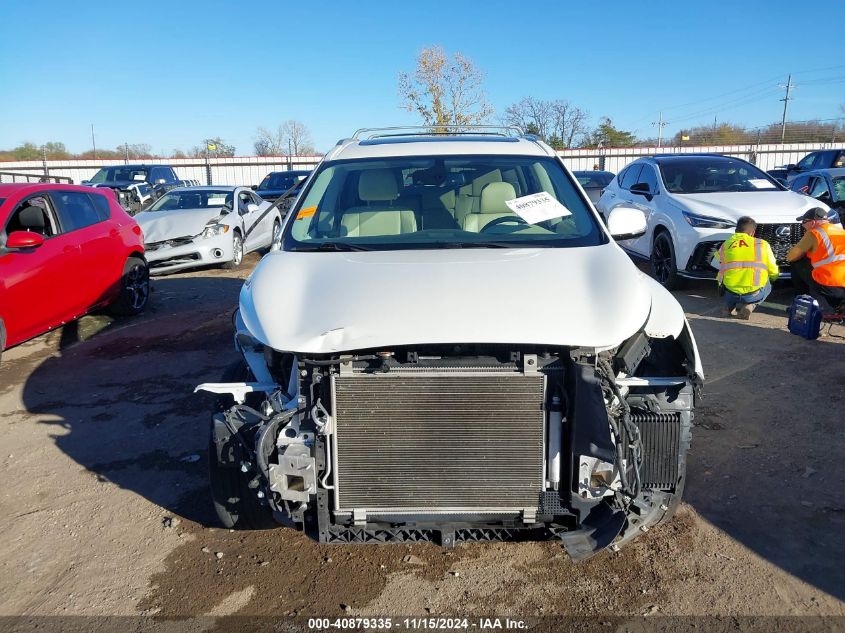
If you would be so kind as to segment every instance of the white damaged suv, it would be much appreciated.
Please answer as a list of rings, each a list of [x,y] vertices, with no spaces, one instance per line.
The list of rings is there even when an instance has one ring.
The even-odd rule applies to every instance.
[[[452,134],[363,130],[337,144],[312,174],[286,220],[278,250],[264,257],[244,285],[235,319],[235,342],[245,361],[222,382],[197,387],[224,396],[212,420],[210,444],[211,485],[216,510],[225,526],[255,528],[279,523],[298,526],[324,543],[433,541],[447,547],[470,540],[559,539],[575,560],[619,544],[672,515],[683,490],[693,411],[703,374],[694,338],[679,304],[662,286],[638,270],[614,240],[639,236],[647,229],[642,212],[627,206],[613,209],[606,229],[583,190],[552,149],[532,136],[475,129]]]

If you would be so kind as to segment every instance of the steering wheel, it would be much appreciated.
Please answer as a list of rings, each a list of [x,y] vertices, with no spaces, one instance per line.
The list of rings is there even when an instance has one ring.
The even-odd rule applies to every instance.
[[[483,226],[479,231],[480,233],[487,232],[492,227],[508,223],[514,223],[529,226],[531,225],[521,216],[515,215],[504,215],[506,216],[501,216],[492,220]]]

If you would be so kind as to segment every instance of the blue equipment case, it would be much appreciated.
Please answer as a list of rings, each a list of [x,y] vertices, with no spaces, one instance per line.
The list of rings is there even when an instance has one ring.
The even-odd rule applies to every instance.
[[[789,317],[788,322],[788,328],[791,333],[802,337],[811,340],[815,339],[819,337],[822,318],[822,312],[817,301],[808,295],[800,295],[795,297],[791,305],[788,310]]]

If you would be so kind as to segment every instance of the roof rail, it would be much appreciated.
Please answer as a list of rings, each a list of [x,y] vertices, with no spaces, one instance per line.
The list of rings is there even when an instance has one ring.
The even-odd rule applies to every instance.
[[[368,133],[367,139],[394,137],[444,135],[448,136],[463,135],[490,135],[506,137],[523,136],[523,130],[516,126],[500,125],[448,125],[440,126],[434,125],[432,126],[400,126],[380,128],[363,128],[356,130],[350,140],[358,140]]]

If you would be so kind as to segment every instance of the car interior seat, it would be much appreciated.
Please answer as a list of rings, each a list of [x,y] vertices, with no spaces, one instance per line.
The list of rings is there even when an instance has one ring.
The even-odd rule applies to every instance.
[[[517,214],[508,208],[504,201],[516,199],[515,188],[508,182],[491,182],[484,186],[481,192],[478,212],[467,215],[463,221],[463,230],[473,232],[479,232],[490,222],[498,218],[508,216],[517,216]]]
[[[44,208],[34,205],[27,205],[19,210],[10,221],[6,230],[8,234],[14,231],[25,231],[37,233],[46,237],[50,235]]]
[[[493,169],[482,174],[474,178],[471,183],[460,188],[456,197],[455,212],[455,219],[462,224],[465,217],[472,213],[479,213],[481,193],[485,186],[491,183],[503,181],[502,174],[499,169]]]
[[[373,169],[360,172],[358,183],[358,198],[365,204],[345,209],[342,215],[340,225],[346,236],[353,237],[363,237],[414,233],[417,229],[416,216],[412,209],[399,207],[395,204],[399,194],[398,182],[395,173],[388,169]]]

